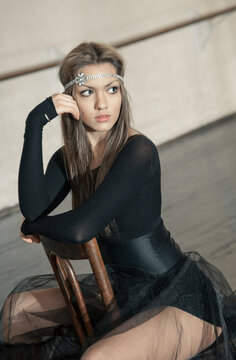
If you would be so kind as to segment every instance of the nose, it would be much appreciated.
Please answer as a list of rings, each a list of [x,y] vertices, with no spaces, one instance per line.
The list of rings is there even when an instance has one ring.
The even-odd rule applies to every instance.
[[[107,108],[108,107],[107,100],[105,94],[100,94],[102,93],[98,94],[97,93],[96,99],[95,106],[94,106],[96,110],[102,110]]]

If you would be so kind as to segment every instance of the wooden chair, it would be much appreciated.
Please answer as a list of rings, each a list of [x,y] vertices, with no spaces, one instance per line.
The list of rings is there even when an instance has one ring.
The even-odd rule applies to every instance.
[[[41,237],[41,242],[47,255],[63,295],[72,319],[79,339],[82,346],[87,336],[93,337],[94,333],[88,311],[77,277],[70,261],[68,260],[74,260],[89,259],[90,264],[99,288],[104,305],[110,315],[110,320],[115,326],[119,324],[121,320],[118,308],[107,272],[95,237],[86,243],[80,244],[70,244],[60,243],[44,237]],[[76,302],[72,302],[72,298],[76,300]]]

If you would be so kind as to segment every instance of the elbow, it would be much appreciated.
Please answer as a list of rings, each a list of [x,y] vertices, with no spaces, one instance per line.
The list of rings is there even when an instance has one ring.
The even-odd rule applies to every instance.
[[[86,243],[93,239],[96,235],[92,234],[88,234],[88,233],[86,230],[85,232],[81,231],[80,233],[76,233],[75,238],[76,242],[79,243]]]
[[[78,227],[75,229],[74,230],[71,226],[70,230],[68,229],[67,237],[67,241],[73,243],[82,244],[87,242],[91,240],[94,236],[90,236],[87,232],[88,231],[83,231],[83,229],[78,229]]]
[[[29,222],[33,222],[39,219],[39,218],[45,214],[46,210],[46,208],[41,206],[40,205],[37,201],[37,203],[30,200],[30,197],[25,198],[24,197],[22,201],[20,197],[19,198],[19,204],[20,210],[23,215]]]

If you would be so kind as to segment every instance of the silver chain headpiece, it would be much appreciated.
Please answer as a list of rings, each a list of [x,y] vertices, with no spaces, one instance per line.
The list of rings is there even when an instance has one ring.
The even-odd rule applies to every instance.
[[[91,79],[95,79],[107,77],[112,77],[116,78],[120,80],[124,83],[124,78],[121,76],[117,74],[113,74],[105,73],[90,75],[86,75],[82,72],[77,74],[77,77],[66,84],[64,88],[65,90],[74,84],[76,84],[76,82],[79,86],[83,86],[85,83],[87,81]]]

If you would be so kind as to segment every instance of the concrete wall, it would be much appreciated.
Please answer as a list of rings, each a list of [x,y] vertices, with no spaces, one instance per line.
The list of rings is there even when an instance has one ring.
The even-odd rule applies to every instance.
[[[235,72],[236,54],[235,40],[236,26],[236,12],[235,12],[193,25],[138,43],[120,49],[127,62],[126,86],[131,96],[134,119],[134,127],[147,135],[158,145],[219,118],[236,111],[236,76]],[[182,21],[236,4],[236,0],[232,1],[220,0],[186,0],[172,1],[148,0],[142,1],[126,0],[90,0],[84,1],[72,0],[61,2],[55,0],[35,2],[28,0],[2,0],[0,4],[1,44],[0,52],[1,64],[1,73],[15,70],[62,58],[70,49],[82,41],[91,40],[111,43]],[[47,96],[62,89],[57,76],[57,68],[51,69],[9,80],[0,83],[1,114],[1,126],[0,139],[2,147],[0,154],[1,173],[0,182],[1,195],[0,200],[0,209],[17,204],[17,175],[22,145],[25,119],[29,111]],[[45,165],[50,156],[61,144],[59,119],[57,118],[44,128],[44,159]]]

